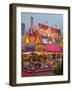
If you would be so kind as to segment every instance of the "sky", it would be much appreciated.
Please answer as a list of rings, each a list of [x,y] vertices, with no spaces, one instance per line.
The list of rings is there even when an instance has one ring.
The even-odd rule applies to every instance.
[[[52,14],[48,13],[50,14],[46,13],[33,13],[29,12],[31,13],[27,12],[21,12],[21,23],[25,23],[25,31],[28,31],[31,24],[30,21],[31,23],[31,15],[34,19],[33,20],[33,25],[34,27],[38,25],[38,23],[46,24],[51,27],[56,27],[60,29],[61,31],[63,28],[63,15],[61,14]]]

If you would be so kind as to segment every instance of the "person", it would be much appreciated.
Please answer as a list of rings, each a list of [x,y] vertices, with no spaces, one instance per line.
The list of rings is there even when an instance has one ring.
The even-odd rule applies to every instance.
[[[46,34],[42,34],[42,44],[48,44],[48,40],[45,35]]]

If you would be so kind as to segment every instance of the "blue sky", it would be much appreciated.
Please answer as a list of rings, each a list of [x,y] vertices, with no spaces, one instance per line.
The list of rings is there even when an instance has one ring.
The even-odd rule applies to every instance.
[[[62,30],[63,28],[63,15],[61,14],[55,14],[41,13],[33,13],[29,12],[31,13],[27,12],[22,12],[21,15],[21,23],[25,23],[25,30],[28,31],[30,26],[31,19],[31,15],[34,19],[33,22],[34,27],[35,26],[39,25],[37,24],[40,23],[47,24],[49,26],[56,27]]]

